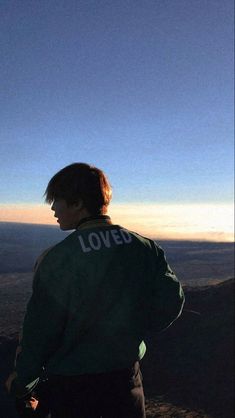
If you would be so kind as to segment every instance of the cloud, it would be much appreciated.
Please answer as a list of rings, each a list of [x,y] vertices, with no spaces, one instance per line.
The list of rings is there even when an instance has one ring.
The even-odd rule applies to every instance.
[[[183,204],[127,203],[118,204],[113,202],[110,207],[110,214],[114,223],[119,224],[146,236],[158,239],[180,239],[199,240],[222,241],[233,241],[234,237],[233,233],[234,229],[233,206],[232,204],[205,203],[201,204]],[[0,221],[18,222],[42,224],[50,224],[57,225],[53,213],[48,205],[20,205],[1,205]]]

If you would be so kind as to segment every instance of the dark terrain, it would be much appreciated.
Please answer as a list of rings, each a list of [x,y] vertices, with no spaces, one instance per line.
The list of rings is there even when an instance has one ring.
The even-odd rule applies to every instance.
[[[182,316],[167,330],[146,340],[147,344],[147,352],[142,362],[147,410],[147,417],[197,418],[234,418],[233,402],[234,342],[234,280],[229,278],[233,277],[233,245],[226,243],[201,243],[197,242],[165,241],[160,243],[166,251],[168,260],[183,283],[186,295],[186,302]],[[10,224],[0,224],[0,383],[0,418],[17,418],[11,399],[4,392],[2,384],[12,366],[18,333],[25,312],[26,304],[31,294],[32,270],[35,258],[46,248],[62,239],[67,235],[52,227]]]
[[[234,280],[230,280],[217,285],[198,288],[185,288],[186,302],[182,316],[166,331],[154,337],[149,345],[149,351],[143,361],[143,367],[145,378],[145,388],[149,397],[154,397],[162,393],[164,401],[174,405],[184,406],[192,410],[202,410],[211,417],[230,418],[234,417],[234,390],[234,306]],[[179,415],[168,415],[176,417]]]

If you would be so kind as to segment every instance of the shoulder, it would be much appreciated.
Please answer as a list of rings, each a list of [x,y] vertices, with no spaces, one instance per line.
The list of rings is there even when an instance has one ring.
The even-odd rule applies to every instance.
[[[52,248],[54,248],[54,246],[52,246],[43,251],[37,259],[34,265],[34,272],[36,272],[46,255],[47,255]]]
[[[147,248],[151,251],[156,252],[158,253],[158,249],[162,249],[161,248],[154,240],[140,234],[134,231],[131,231],[127,229],[123,228],[125,230],[132,236],[134,241],[138,242]]]
[[[136,237],[136,239],[140,241],[148,250],[149,255],[150,253],[150,257],[153,257],[155,260],[156,258],[159,260],[164,260],[166,261],[165,251],[162,247],[156,240],[152,239],[151,239],[136,232],[131,231],[127,231],[131,234]]]
[[[73,234],[73,233],[60,242],[50,247],[43,251],[37,259],[34,266],[34,272],[36,273],[39,268],[44,267],[53,259],[55,259],[59,260],[61,256],[66,253]]]

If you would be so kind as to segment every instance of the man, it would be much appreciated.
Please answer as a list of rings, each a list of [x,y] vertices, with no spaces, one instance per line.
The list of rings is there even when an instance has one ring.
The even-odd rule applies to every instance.
[[[144,396],[139,361],[143,358],[146,349],[144,338],[147,333],[160,331],[168,326],[180,315],[184,301],[182,288],[166,261],[163,250],[152,241],[111,222],[107,210],[111,197],[111,188],[107,179],[103,172],[97,168],[84,163],[75,163],[62,169],[50,180],[45,193],[47,202],[52,204],[51,208],[62,230],[76,230],[65,239],[46,252],[38,263],[34,278],[32,296],[28,304],[23,326],[22,349],[16,361],[16,373],[11,390],[19,397],[36,382],[44,367],[47,371],[51,414],[52,418],[145,418]]]

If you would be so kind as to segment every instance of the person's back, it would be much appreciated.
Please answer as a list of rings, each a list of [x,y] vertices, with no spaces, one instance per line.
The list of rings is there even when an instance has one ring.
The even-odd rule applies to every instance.
[[[102,200],[96,190],[98,183],[107,208],[111,195],[108,183],[95,168],[84,165],[74,164],[62,170],[50,182],[47,189],[47,199],[54,202],[52,207],[62,229],[77,229],[71,235],[48,251],[39,264],[35,273],[33,294],[28,306],[24,322],[23,339],[23,350],[17,362],[18,383],[25,385],[36,378],[40,373],[42,366],[46,367],[51,387],[51,404],[52,418],[94,417],[113,418],[144,417],[144,398],[139,363],[146,351],[144,340],[146,333],[157,332],[168,326],[180,315],[184,299],[182,288],[166,261],[162,249],[152,241],[111,222],[105,211],[92,212],[88,195],[92,191],[97,200]],[[81,175],[95,173],[96,178],[93,189],[89,186],[87,202],[80,189],[80,199],[75,199],[73,204],[63,198],[63,180],[67,170],[70,181],[77,171]]]

